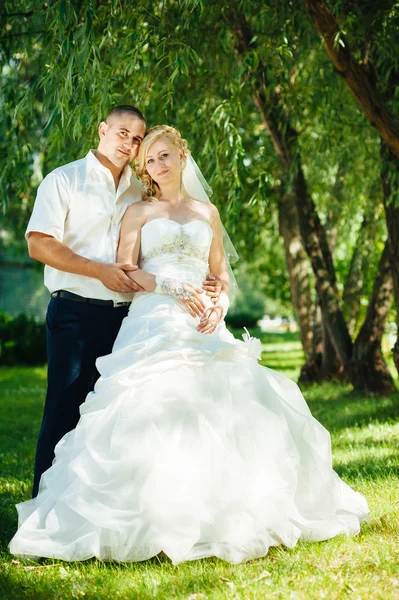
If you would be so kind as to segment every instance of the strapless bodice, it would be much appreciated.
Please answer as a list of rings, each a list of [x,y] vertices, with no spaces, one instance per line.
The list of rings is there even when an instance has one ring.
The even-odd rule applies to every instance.
[[[161,273],[166,276],[175,277],[188,283],[200,286],[209,269],[208,264],[209,255],[213,234],[211,226],[205,220],[195,220],[182,224],[168,218],[157,218],[148,222],[142,227],[141,236],[140,268],[155,274]]]

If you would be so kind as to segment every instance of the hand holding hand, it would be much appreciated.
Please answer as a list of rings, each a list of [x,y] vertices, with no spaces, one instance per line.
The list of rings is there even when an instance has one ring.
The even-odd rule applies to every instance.
[[[215,304],[217,302],[222,288],[222,282],[220,278],[212,274],[208,274],[203,284],[203,289],[206,293],[212,300]]]
[[[222,321],[223,317],[223,308],[220,306],[212,306],[205,311],[197,328],[200,333],[206,334],[210,334],[214,332],[218,324]]]
[[[141,287],[129,278],[126,272],[138,270],[137,265],[117,263],[113,264],[101,264],[100,267],[98,279],[109,289],[116,292],[122,292],[143,291]]]
[[[178,300],[188,311],[193,318],[204,315],[205,307],[202,296],[204,291],[189,284],[184,284],[191,292],[191,299],[180,299]]]

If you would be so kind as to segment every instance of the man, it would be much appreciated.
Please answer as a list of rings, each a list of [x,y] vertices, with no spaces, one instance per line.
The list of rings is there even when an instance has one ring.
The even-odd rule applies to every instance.
[[[130,204],[141,199],[142,189],[128,165],[136,156],[146,129],[144,117],[136,107],[118,105],[98,127],[100,140],[97,150],[91,151],[84,158],[56,169],[45,178],[39,188],[33,212],[26,233],[30,257],[45,263],[45,284],[52,295],[47,312],[48,388],[36,453],[33,496],[37,495],[41,474],[51,466],[55,446],[64,434],[75,427],[79,419],[79,407],[93,387],[99,375],[94,363],[99,356],[110,353],[122,321],[127,314],[133,291],[139,289],[125,273],[138,267],[131,265],[114,264],[121,220],[126,209]]]
[[[113,109],[98,128],[100,141],[97,149],[89,152],[86,157],[56,169],[45,178],[39,188],[33,212],[26,233],[30,257],[45,263],[45,283],[51,294],[47,315],[48,385],[42,423],[37,445],[32,496],[37,496],[41,474],[50,467],[54,456],[54,448],[63,435],[75,427],[79,419],[79,408],[99,377],[95,364],[97,358],[110,353],[123,319],[127,314],[133,292],[141,289],[125,273],[138,268],[134,265],[115,263],[121,220],[127,207],[142,198],[142,187],[128,165],[136,157],[146,129],[144,117],[138,109],[124,104]],[[211,297],[218,298],[221,282],[209,275],[203,287]]]

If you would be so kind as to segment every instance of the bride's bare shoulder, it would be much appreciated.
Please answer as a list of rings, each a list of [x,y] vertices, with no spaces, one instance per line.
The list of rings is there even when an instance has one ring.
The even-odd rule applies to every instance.
[[[144,219],[146,219],[151,210],[151,205],[152,203],[147,200],[141,200],[132,204],[127,208],[125,213],[125,217],[129,219],[136,219],[141,217]]]
[[[200,201],[192,198],[191,200],[193,207],[198,214],[205,220],[211,222],[219,215],[218,211],[216,207],[213,203],[209,202]]]

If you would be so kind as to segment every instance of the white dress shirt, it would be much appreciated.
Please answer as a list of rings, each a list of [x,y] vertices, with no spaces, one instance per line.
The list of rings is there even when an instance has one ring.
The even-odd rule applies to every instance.
[[[141,183],[134,177],[129,165],[124,168],[117,191],[111,172],[98,161],[90,150],[86,157],[55,169],[45,177],[38,190],[34,208],[26,231],[25,238],[31,232],[40,232],[52,236],[83,257],[102,263],[116,263],[116,254],[122,218],[128,206],[142,198],[143,189]],[[50,293],[62,289],[85,297],[116,301],[131,301],[133,294],[113,292],[103,285],[98,279],[62,271],[46,265],[44,273],[44,282]]]

